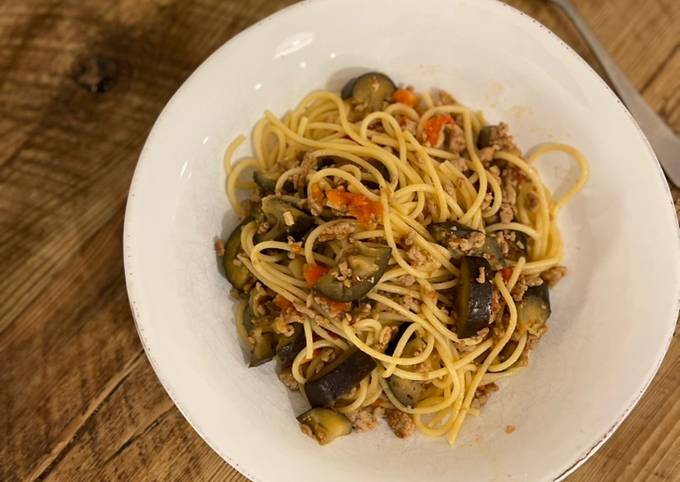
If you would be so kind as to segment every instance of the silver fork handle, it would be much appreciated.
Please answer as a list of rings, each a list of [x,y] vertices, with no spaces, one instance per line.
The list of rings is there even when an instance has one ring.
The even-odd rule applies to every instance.
[[[659,160],[668,176],[676,185],[680,185],[680,141],[676,135],[648,104],[615,63],[569,0],[551,0],[561,8],[571,20],[588,43],[607,75],[620,99],[624,102],[651,144]]]

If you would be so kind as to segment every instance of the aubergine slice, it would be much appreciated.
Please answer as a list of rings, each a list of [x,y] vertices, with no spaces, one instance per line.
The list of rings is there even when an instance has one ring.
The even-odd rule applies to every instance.
[[[281,173],[275,173],[257,170],[253,174],[253,180],[261,189],[265,195],[270,195],[275,194],[277,181]],[[285,192],[294,192],[294,183],[289,179],[284,182],[282,189]]]
[[[396,85],[389,77],[384,74],[376,72],[369,72],[350,80],[343,88],[341,92],[341,96],[343,100],[347,100],[356,105],[365,105],[368,111],[373,111],[380,110],[385,102],[392,98],[393,94],[396,89]]]
[[[477,148],[482,149],[491,146],[491,142],[493,131],[496,126],[489,125],[482,127],[479,133],[477,141]]]
[[[288,236],[298,239],[309,231],[314,225],[314,218],[285,200],[281,197],[277,196],[269,196],[262,199],[258,225],[261,223],[268,223],[270,227],[266,232],[257,234],[254,240],[258,243],[265,241],[276,240],[284,240]]]
[[[493,291],[492,282],[493,274],[486,259],[473,256],[464,256],[461,262],[457,286],[458,315],[457,322],[457,332],[458,336],[466,338],[474,335],[489,324],[492,310],[492,297]]]
[[[386,246],[372,247],[357,243],[350,246],[342,255],[338,264],[316,282],[316,289],[321,295],[332,300],[343,302],[353,301],[361,299],[378,283],[388,266],[391,254],[391,248]],[[340,267],[344,262],[351,271],[351,275],[346,279],[342,279]]]
[[[428,226],[430,233],[436,241],[440,243],[445,242],[452,238],[463,238],[468,239],[473,233],[480,232],[461,223],[454,221],[447,221],[449,222],[434,223]]]
[[[311,407],[331,406],[342,396],[347,394],[377,366],[375,360],[369,355],[357,349],[350,349],[326,366],[314,377],[305,383],[304,390]]]
[[[396,349],[398,343],[404,334],[406,330],[410,324],[409,322],[402,322],[399,326],[396,334],[391,338],[386,347],[385,352],[388,355],[393,355]]]
[[[430,233],[437,242],[447,247],[451,248],[450,243],[458,239],[470,239],[476,233],[484,234],[482,232],[455,221],[448,221],[450,222],[436,223],[429,226]],[[506,265],[502,252],[498,243],[493,235],[485,235],[483,246],[474,248],[464,253],[459,249],[453,249],[455,255],[459,256],[464,255],[470,255],[483,257],[488,261],[494,270],[503,269]]]
[[[276,349],[276,355],[279,360],[281,367],[286,368],[292,366],[294,360],[298,353],[304,349],[306,345],[304,330],[301,324],[294,324],[294,334],[288,337],[281,337],[281,338]]]
[[[423,381],[411,380],[400,377],[396,375],[391,375],[386,381],[397,400],[407,407],[414,407],[416,403],[422,399],[426,389],[426,385]],[[406,345],[400,357],[412,357],[417,351],[425,349],[425,345],[422,339],[412,339]],[[398,340],[403,334],[402,327],[406,327],[411,323],[403,323],[400,327],[400,332],[398,332],[396,339],[398,344]],[[396,343],[389,354],[393,354],[396,347]]]
[[[551,310],[549,293],[549,289],[546,283],[527,289],[522,300],[517,306],[518,320],[517,319],[519,333],[524,334],[527,330],[537,328],[548,320],[551,314]]]
[[[325,408],[314,408],[297,417],[297,419],[303,429],[303,432],[311,436],[321,445],[325,445],[330,443],[339,437],[350,434],[352,430],[352,425],[349,419],[344,415],[331,409]]]
[[[275,334],[271,332],[264,332],[257,330],[250,334],[254,341],[254,343],[251,348],[249,367],[255,367],[263,364],[273,359],[276,353],[277,339]]]
[[[514,261],[518,261],[520,257],[527,257],[528,253],[528,239],[527,235],[523,232],[519,231],[515,231],[515,240],[507,240],[508,245],[509,249],[507,255],[504,257],[508,260]]]
[[[245,286],[251,277],[249,270],[241,263],[235,264],[234,262],[241,251],[241,233],[242,229],[251,219],[246,219],[235,228],[230,235],[224,245],[224,254],[222,261],[226,277],[235,289],[242,291]]]
[[[266,328],[266,322],[261,318],[254,317],[252,309],[249,304],[244,313],[244,325],[249,337],[252,341],[250,345],[249,362],[249,367],[255,367],[263,364],[273,359],[276,353],[277,339],[275,333],[264,331]]]
[[[265,194],[274,194],[275,190],[276,183],[279,176],[265,171],[256,170],[253,174],[253,179],[256,184],[260,187]]]
[[[413,408],[422,398],[425,392],[425,385],[422,381],[410,380],[399,377],[396,375],[392,375],[387,379],[387,383],[396,399],[405,406]]]

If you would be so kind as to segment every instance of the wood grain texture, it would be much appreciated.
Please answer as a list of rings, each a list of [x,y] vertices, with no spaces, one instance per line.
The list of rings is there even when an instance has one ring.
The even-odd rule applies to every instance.
[[[0,476],[0,480],[246,480],[209,449],[178,412],[156,379],[144,355],[129,312],[124,282],[121,241],[125,199],[137,157],[152,123],[173,92],[198,64],[231,36],[293,0],[124,0],[101,2],[73,0],[0,0],[0,301]],[[675,0],[579,0],[575,2],[613,56],[651,105],[680,133],[680,3]],[[660,481],[680,480],[680,342],[676,337],[656,379],[636,409],[606,445],[572,476],[569,481],[633,480]],[[514,0],[508,2],[540,20],[592,62],[588,49],[559,9],[537,0]]]

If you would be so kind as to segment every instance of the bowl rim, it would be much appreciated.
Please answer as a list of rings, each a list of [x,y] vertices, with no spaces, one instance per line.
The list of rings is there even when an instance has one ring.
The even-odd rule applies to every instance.
[[[133,320],[145,353],[156,376],[175,406],[192,428],[211,449],[227,463],[241,474],[254,482],[265,482],[234,460],[230,454],[224,452],[204,432],[180,403],[170,383],[163,375],[163,370],[152,354],[149,341],[145,336],[136,303],[138,296],[132,273],[134,254],[134,239],[131,226],[135,211],[136,198],[139,191],[142,166],[151,162],[148,156],[148,150],[154,139],[161,123],[168,111],[196,77],[223,52],[232,47],[237,40],[260,30],[267,24],[281,18],[292,15],[311,4],[338,3],[343,0],[302,0],[275,12],[245,28],[230,38],[216,49],[194,69],[173,94],[156,118],[142,149],[132,177],[124,216],[123,239],[124,266],[126,285]],[[515,7],[498,0],[476,0],[497,11],[504,11],[522,22],[529,22],[538,27],[542,34],[550,37],[570,55],[583,65],[589,73],[601,83],[607,96],[614,99],[620,111],[632,121],[650,156],[670,207],[674,205],[668,182],[652,147],[633,116],[603,78],[569,45],[550,29],[534,18]],[[669,349],[675,331],[671,328],[651,372],[628,406],[616,419],[606,432],[591,446],[585,450],[570,463],[564,463],[567,467],[559,473],[549,474],[550,480],[561,481],[576,470],[608,440],[637,405],[655,377]],[[676,283],[676,313],[680,311],[680,283]],[[680,225],[674,222],[677,236],[675,250],[680,251]]]

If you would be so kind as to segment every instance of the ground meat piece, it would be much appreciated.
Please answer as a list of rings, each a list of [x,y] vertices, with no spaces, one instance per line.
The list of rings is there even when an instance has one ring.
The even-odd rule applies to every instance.
[[[454,123],[455,124],[449,124],[444,127],[445,134],[448,141],[446,145],[447,149],[451,152],[459,155],[465,152],[467,148],[464,131],[459,125]]]
[[[485,327],[477,332],[474,336],[464,338],[455,343],[455,347],[459,352],[464,353],[471,351],[477,348],[477,345],[483,341],[487,336],[489,332],[489,328]]]
[[[360,432],[364,432],[372,430],[376,427],[379,419],[384,413],[384,409],[379,406],[368,406],[346,414],[347,417],[351,422],[354,429]]]
[[[503,256],[507,256],[510,250],[510,246],[505,236],[505,231],[498,231],[495,233],[495,237],[500,249]]]
[[[498,391],[499,387],[494,383],[490,383],[481,386],[477,388],[474,398],[471,404],[472,409],[473,407],[478,409],[484,406],[488,401],[492,393]]]
[[[300,388],[297,382],[294,378],[292,374],[290,369],[279,372],[278,376],[280,380],[290,391],[296,391]]]
[[[536,337],[536,341],[542,337],[547,331],[548,329],[548,325],[544,323],[540,323],[540,324],[533,325],[528,327],[527,328],[528,333]]]
[[[567,273],[567,269],[565,266],[561,266],[557,265],[547,270],[540,275],[544,282],[546,282],[551,288],[557,284]]]
[[[342,303],[334,302],[322,296],[313,296],[312,301],[312,306],[314,306],[320,314],[330,319],[351,321],[352,317],[350,311],[352,306],[351,302]]]
[[[513,299],[517,302],[522,300],[528,288],[528,285],[524,276],[520,275],[516,283],[511,292]]]
[[[321,441],[317,438],[309,425],[301,423],[300,426],[302,433],[318,442],[320,442]]]
[[[416,313],[420,312],[420,302],[414,298],[410,296],[403,296],[400,301],[400,305],[407,309]]]
[[[384,352],[392,338],[400,329],[396,326],[384,326],[380,332],[377,342],[373,347],[376,351]]]
[[[414,432],[415,426],[412,417],[408,414],[395,409],[387,409],[385,412],[386,421],[397,437],[402,438],[408,438]]]
[[[505,313],[500,321],[497,319],[493,325],[492,330],[493,339],[496,341],[500,340],[505,334],[508,324],[509,318],[509,314]]]
[[[417,122],[409,118],[404,117],[404,120],[402,125],[403,129],[409,132],[413,135],[415,136],[417,133]]]
[[[492,319],[496,319],[497,316],[500,310],[503,306],[500,302],[501,295],[498,289],[494,288],[492,292],[492,298],[491,307],[492,315]]]
[[[409,287],[415,284],[416,280],[414,276],[407,274],[408,275],[403,275],[393,279],[392,282],[401,286],[408,287]]]
[[[491,162],[493,159],[496,152],[496,149],[493,147],[485,147],[478,151],[478,156],[480,160],[483,164],[487,164]]]
[[[356,231],[356,224],[350,221],[344,221],[332,225],[325,228],[319,236],[318,239],[319,242],[324,242],[332,240],[341,239],[345,239]]]
[[[298,255],[302,255],[303,251],[302,242],[297,241],[291,236],[287,236],[287,243],[290,247],[290,251],[288,251],[287,255],[289,259],[294,259]]]
[[[543,324],[542,329],[539,334],[529,334],[528,336],[526,345],[524,353],[528,353],[533,350],[540,339],[547,331],[547,325]]]
[[[423,211],[424,215],[429,217],[433,219],[434,215],[438,213],[438,207],[436,202],[430,198],[426,197],[425,205],[423,209]]]
[[[467,172],[470,168],[470,163],[468,160],[463,157],[460,156],[450,161],[452,162],[451,163],[456,169],[462,173]]]
[[[486,275],[485,268],[480,266],[478,276],[476,279],[476,281],[480,284],[484,284],[486,280]]]
[[[488,209],[491,205],[493,201],[493,194],[489,192],[487,192],[484,197],[481,207],[482,211]]]
[[[530,276],[532,277],[527,277],[525,280],[528,287],[534,287],[539,286],[543,284],[543,279],[537,276]]]
[[[445,192],[449,195],[455,199],[456,195],[455,188],[451,182],[445,181],[441,184]]]
[[[513,433],[516,429],[517,428],[513,425],[507,425],[505,429],[505,431],[508,435],[509,434]]]
[[[274,332],[285,336],[292,336],[294,333],[294,328],[293,323],[303,323],[302,317],[297,311],[293,310],[284,310],[281,316],[275,317],[272,324],[272,328]]]
[[[417,265],[422,265],[428,262],[429,258],[428,253],[423,250],[419,247],[413,244],[408,250],[406,254],[407,259]]]
[[[477,231],[473,231],[469,236],[461,237],[452,236],[447,239],[447,244],[450,249],[460,251],[461,253],[466,254],[473,250],[479,249],[483,247],[486,240],[486,236],[483,232]]]
[[[489,145],[497,150],[506,151],[516,155],[520,155],[520,151],[515,143],[514,138],[510,135],[508,125],[502,122],[497,126],[490,126],[491,132],[489,141]]]
[[[298,190],[302,188],[306,185],[308,174],[309,176],[310,172],[316,169],[318,164],[318,158],[314,156],[309,152],[305,152],[302,158],[300,165],[301,170],[291,177],[295,190]]]
[[[402,238],[401,243],[407,248],[406,253],[406,257],[414,266],[417,269],[425,271],[433,271],[439,268],[441,264],[433,259],[430,254],[415,243],[416,237],[415,233],[412,232],[404,238]]]
[[[531,212],[535,212],[538,208],[540,203],[538,195],[531,191],[527,193],[526,201],[526,205],[527,209]]]
[[[503,200],[499,211],[499,215],[501,223],[509,223],[513,221],[514,215],[513,209],[511,205],[504,201]]]
[[[414,232],[410,232],[409,234],[404,237],[400,239],[400,243],[405,247],[408,248],[415,245],[417,238],[416,234]]]
[[[438,106],[445,105],[451,105],[457,103],[453,96],[444,90],[440,89],[435,89],[433,92],[433,100],[434,104]]]
[[[250,297],[249,301],[251,310],[255,316],[263,316],[267,314],[266,304],[272,297],[268,292],[266,288],[258,281],[253,288],[250,293]]]
[[[351,286],[352,270],[349,265],[347,261],[342,261],[337,265],[337,269],[332,276],[339,281],[346,281],[345,286]]]
[[[218,257],[223,257],[225,253],[225,249],[223,241],[220,239],[216,239],[214,245],[216,253]]]
[[[517,193],[515,187],[509,182],[504,182],[502,187],[502,191],[503,201],[508,204],[512,206],[516,204],[517,197]]]
[[[267,232],[271,229],[271,225],[268,221],[264,220],[261,220],[263,221],[257,223],[257,231],[255,231],[259,234],[263,234]]]

